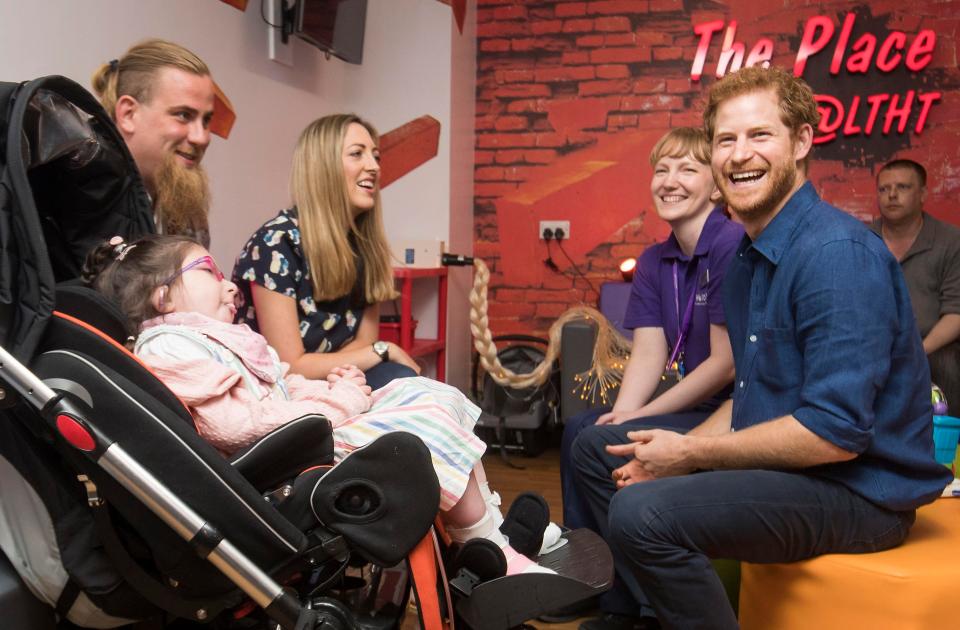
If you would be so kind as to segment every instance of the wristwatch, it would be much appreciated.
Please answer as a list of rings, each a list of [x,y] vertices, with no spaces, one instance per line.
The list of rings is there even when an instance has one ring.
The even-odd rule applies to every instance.
[[[386,362],[389,361],[389,346],[387,342],[382,341],[378,340],[372,344],[373,351],[379,356],[382,362]]]

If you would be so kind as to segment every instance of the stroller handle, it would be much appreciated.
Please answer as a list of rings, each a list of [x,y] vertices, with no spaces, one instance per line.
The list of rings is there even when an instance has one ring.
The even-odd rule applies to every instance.
[[[135,496],[185,540],[189,541],[199,556],[205,557],[236,584],[262,608],[266,609],[283,593],[283,589],[268,575],[253,563],[211,525],[165,486],[128,454],[115,442],[108,447],[99,461],[103,469]]]
[[[294,628],[302,611],[297,600],[251,561],[213,526],[171,491],[147,469],[142,466],[121,447],[88,423],[79,407],[48,386],[0,345],[0,378],[15,389],[65,441],[99,466],[191,545],[198,555],[207,559],[284,628]],[[201,620],[205,611],[197,611]]]
[[[21,363],[0,345],[0,377],[9,384],[26,400],[37,409],[40,410],[57,395],[54,391],[32,373]]]

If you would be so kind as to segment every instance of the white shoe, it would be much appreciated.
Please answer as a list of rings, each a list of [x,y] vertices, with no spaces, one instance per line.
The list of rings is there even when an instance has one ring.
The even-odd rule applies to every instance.
[[[544,531],[543,537],[543,541],[538,555],[548,554],[562,547],[567,543],[567,539],[562,538],[562,532],[559,526],[555,523],[551,522]]]
[[[501,496],[497,492],[488,490],[485,492],[481,492],[493,516],[495,527],[498,529],[503,522],[504,518],[500,509],[502,502]],[[484,489],[482,485],[480,489]]]

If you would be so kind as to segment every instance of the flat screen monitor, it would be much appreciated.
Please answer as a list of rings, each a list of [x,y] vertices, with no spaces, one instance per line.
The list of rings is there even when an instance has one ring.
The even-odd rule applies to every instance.
[[[361,64],[362,59],[367,0],[298,0],[294,34],[315,46],[349,63]]]

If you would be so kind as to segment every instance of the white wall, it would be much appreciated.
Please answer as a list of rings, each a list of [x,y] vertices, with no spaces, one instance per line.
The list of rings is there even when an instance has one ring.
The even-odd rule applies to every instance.
[[[76,3],[59,0],[0,0],[0,80],[17,81],[58,73],[89,87],[89,77],[98,64],[121,55],[132,43],[148,37],[160,37],[181,43],[205,60],[239,115],[229,141],[214,137],[205,158],[214,197],[211,221],[214,255],[228,268],[248,236],[267,218],[289,203],[287,183],[291,152],[299,132],[312,119],[332,112],[351,111],[371,120],[383,133],[427,113],[441,121],[439,155],[383,191],[387,230],[391,240],[436,239],[451,242],[451,49],[458,38],[450,7],[434,0],[369,0],[363,64],[357,67],[333,58],[327,61],[321,52],[298,40],[294,42],[294,68],[284,66],[267,59],[267,27],[260,19],[260,0],[251,0],[245,13],[217,0],[85,0]],[[436,305],[417,305],[427,329]],[[459,133],[470,133],[470,139],[457,141],[472,155],[472,129],[461,126]],[[456,167],[460,183],[467,169],[459,158]],[[471,69],[469,92],[472,100],[474,73]],[[450,327],[467,326],[465,318]],[[468,214],[452,223],[461,226]],[[473,212],[459,204],[457,212]],[[472,40],[457,47],[474,47]],[[451,356],[451,363],[465,361]]]

